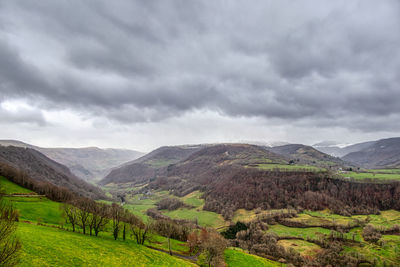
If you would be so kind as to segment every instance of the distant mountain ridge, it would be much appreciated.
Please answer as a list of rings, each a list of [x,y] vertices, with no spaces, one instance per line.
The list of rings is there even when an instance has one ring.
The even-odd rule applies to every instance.
[[[64,187],[80,195],[96,199],[106,198],[102,190],[95,186],[87,183],[74,175],[70,171],[67,167],[47,157],[43,154],[31,148],[10,146],[0,146],[0,162],[22,171],[26,173],[31,178],[37,181],[45,181],[57,186]]]
[[[347,154],[342,158],[347,161],[356,163],[365,168],[400,168],[400,138],[389,138],[387,139],[383,139],[376,141],[364,143],[361,149],[357,151]]]
[[[322,142],[312,145],[312,147],[324,153],[337,157],[342,157],[350,153],[359,151],[368,147],[373,144],[377,141],[372,141],[359,143],[355,144],[339,144],[333,141],[324,141],[326,142]]]
[[[20,147],[32,148],[42,153],[53,160],[65,165],[77,176],[87,181],[96,181],[101,179],[113,169],[124,163],[138,158],[144,155],[144,153],[132,150],[122,149],[101,149],[96,147],[76,148],[45,148],[32,145],[20,141],[12,140],[0,140],[0,145],[6,146],[10,145]]]

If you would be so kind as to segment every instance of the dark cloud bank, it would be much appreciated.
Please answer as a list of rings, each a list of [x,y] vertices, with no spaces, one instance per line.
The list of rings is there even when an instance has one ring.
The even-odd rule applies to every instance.
[[[40,110],[72,109],[90,116],[98,116],[125,123],[160,121],[198,110],[210,110],[229,117],[254,117],[279,120],[284,124],[298,124],[302,127],[341,127],[369,132],[380,131],[394,132],[400,130],[400,6],[398,1],[146,1],[26,1],[11,0],[0,2],[0,101],[22,100]],[[19,120],[37,115],[36,123],[44,124],[40,112],[13,116]],[[1,121],[10,121],[11,116],[0,110],[0,115],[10,117]]]

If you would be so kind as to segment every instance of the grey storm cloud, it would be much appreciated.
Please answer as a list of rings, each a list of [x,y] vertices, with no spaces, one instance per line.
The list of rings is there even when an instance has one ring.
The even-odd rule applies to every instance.
[[[394,131],[391,121],[385,124],[384,118],[400,118],[400,3],[394,0],[376,1],[154,1],[30,1],[10,0],[0,2],[0,101],[11,99],[25,99],[38,108],[51,109],[71,108],[97,116],[102,116],[126,123],[162,120],[196,110],[211,110],[227,116],[276,118],[288,123],[303,121],[309,124],[339,126],[371,131],[385,129]],[[45,60],[39,56],[48,52],[50,56]]]

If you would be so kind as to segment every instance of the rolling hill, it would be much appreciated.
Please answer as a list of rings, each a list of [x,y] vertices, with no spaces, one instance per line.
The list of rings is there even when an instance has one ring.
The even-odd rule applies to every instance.
[[[319,151],[310,146],[299,144],[288,144],[290,145],[279,146],[270,148],[266,148],[275,153],[286,157],[290,160],[294,161],[295,163],[312,165],[320,167],[340,167],[350,165],[339,158],[334,157]]]
[[[400,168],[400,138],[391,138],[387,139],[382,139],[377,141],[371,142],[366,146],[362,149],[356,152],[349,153],[342,158],[345,160],[360,165],[365,168]]]
[[[13,145],[11,146],[31,148],[42,153],[51,159],[60,163],[68,167],[73,174],[87,181],[95,181],[99,180],[109,173],[111,169],[129,161],[136,159],[144,155],[144,153],[132,150],[122,149],[101,149],[96,147],[76,148],[45,148],[32,145],[20,141],[12,140],[0,140],[0,145],[4,146]]]
[[[99,182],[99,184],[104,185],[111,183],[124,183],[128,182],[139,183],[146,181],[155,176],[162,169],[168,166],[168,165],[176,163],[186,158],[195,152],[201,149],[205,145],[195,145],[193,146],[169,146],[161,147],[136,160],[123,164],[121,167],[113,169],[106,177]]]
[[[104,193],[96,186],[89,184],[72,174],[67,167],[47,157],[41,153],[31,148],[8,146],[0,146],[0,162],[13,167],[24,172],[36,181],[45,181],[60,187],[64,187],[80,195],[96,199],[105,198]]]

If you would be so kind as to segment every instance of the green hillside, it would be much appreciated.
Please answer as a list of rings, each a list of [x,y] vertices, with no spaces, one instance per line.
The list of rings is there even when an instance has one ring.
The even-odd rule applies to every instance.
[[[6,196],[5,199],[10,202],[18,210],[20,215],[17,230],[17,234],[20,238],[22,243],[22,249],[19,266],[195,266],[191,262],[139,245],[134,240],[113,240],[111,232],[102,232],[99,237],[84,235],[78,232],[74,233],[69,230],[69,225],[64,225],[65,220],[62,216],[60,206],[63,204],[49,200],[45,197],[36,195],[28,196]],[[0,182],[1,187],[7,195],[18,194],[28,194],[33,192],[11,182],[2,176]],[[168,247],[166,238],[155,235],[151,238],[154,243],[148,244],[159,249],[166,250]],[[176,240],[171,240],[172,250],[183,254],[188,250],[184,243]],[[59,228],[62,224],[64,229]]]
[[[246,253],[239,249],[234,248],[230,248],[230,249],[225,250],[225,260],[226,264],[230,267],[241,267],[245,266],[260,267],[276,267],[281,266],[280,263],[276,262],[257,256]]]
[[[6,179],[5,177],[1,176],[0,177],[0,183],[4,192],[4,193],[9,195],[17,193],[24,194],[28,194],[33,193],[31,190],[24,188]]]
[[[62,230],[56,228],[24,223],[19,223],[17,232],[21,239],[23,245],[20,266],[194,266],[194,264],[177,258],[172,257],[165,253],[156,251],[136,244],[132,241],[114,241],[111,237],[94,237]]]

